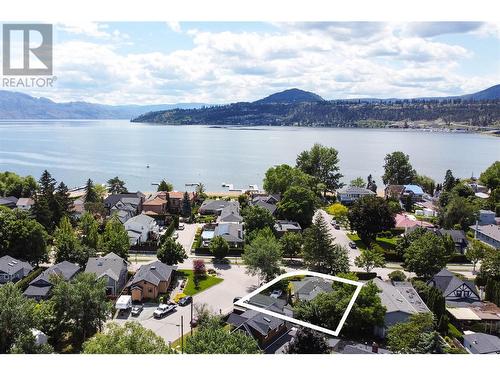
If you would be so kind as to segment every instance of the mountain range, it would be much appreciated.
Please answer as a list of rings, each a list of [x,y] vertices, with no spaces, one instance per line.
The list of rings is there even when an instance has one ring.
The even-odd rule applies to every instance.
[[[45,119],[131,119],[135,122],[151,122],[177,124],[210,124],[287,125],[291,123],[308,123],[307,116],[314,123],[327,123],[333,121],[346,122],[345,118],[333,115],[347,105],[353,112],[362,105],[378,103],[387,107],[399,102],[438,101],[490,101],[500,100],[500,84],[475,93],[459,96],[407,99],[378,99],[374,98],[335,100],[326,100],[314,93],[295,88],[276,93],[256,101],[214,106],[201,103],[188,103],[149,105],[106,105],[81,101],[59,103],[43,97],[37,98],[23,93],[0,90],[0,120]],[[465,109],[456,107],[448,110],[452,114]],[[393,116],[382,116],[381,120],[398,120]]]

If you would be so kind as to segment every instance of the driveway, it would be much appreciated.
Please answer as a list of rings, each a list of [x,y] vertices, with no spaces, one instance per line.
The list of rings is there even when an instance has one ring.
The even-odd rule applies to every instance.
[[[177,242],[181,244],[184,248],[185,249],[187,254],[191,254],[191,249],[195,236],[197,228],[202,227],[202,224],[195,223],[193,224],[189,224],[185,223],[184,225],[184,229],[182,230],[176,230],[176,233],[177,231],[179,238],[178,236]]]
[[[244,266],[236,265],[216,265],[214,266],[207,264],[209,268],[214,267],[218,274],[218,276],[223,278],[222,282],[204,291],[193,296],[194,307],[198,304],[206,304],[212,312],[226,314],[232,311],[233,307],[233,299],[236,297],[242,297],[257,288],[258,282],[257,277],[246,274]],[[167,343],[171,343],[181,336],[181,315],[183,318],[184,335],[190,331],[191,309],[191,305],[183,307],[177,306],[175,311],[161,319],[154,319],[153,312],[157,305],[155,304],[150,304],[145,306],[139,317],[133,317],[129,315],[122,317],[117,317],[114,321],[119,324],[123,324],[127,321],[136,321],[146,328],[153,330],[156,334],[162,337]],[[178,267],[181,269],[192,269],[189,265],[193,262],[189,259]]]

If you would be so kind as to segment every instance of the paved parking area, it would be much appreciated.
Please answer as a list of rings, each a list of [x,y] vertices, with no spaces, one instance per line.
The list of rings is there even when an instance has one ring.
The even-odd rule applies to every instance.
[[[179,242],[184,248],[188,254],[190,254],[192,245],[193,244],[197,228],[203,227],[202,226],[202,224],[198,224],[198,223],[191,224],[185,223],[184,225],[184,229],[182,230],[177,230],[178,236],[177,242]]]
[[[227,313],[232,311],[234,298],[244,296],[257,288],[258,281],[257,277],[246,274],[244,266],[236,265],[217,265],[214,267],[218,273],[218,276],[224,279],[222,282],[192,297],[194,305],[199,304],[205,304],[215,313]],[[181,315],[183,319],[184,334],[190,331],[189,325],[191,318],[191,305],[182,307],[178,305],[175,311],[160,319],[153,318],[153,312],[157,305],[155,304],[146,304],[139,317],[133,317],[129,314],[122,316],[118,316],[114,321],[119,324],[123,324],[127,321],[137,321],[146,328],[153,330],[156,334],[164,338],[166,342],[172,342],[181,336]],[[183,264],[178,268],[192,269]],[[213,265],[206,265],[211,268]]]

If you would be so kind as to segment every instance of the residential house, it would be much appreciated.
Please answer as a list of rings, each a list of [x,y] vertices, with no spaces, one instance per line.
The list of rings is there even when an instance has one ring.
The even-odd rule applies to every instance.
[[[463,336],[463,344],[467,351],[472,354],[500,354],[500,339],[499,337],[483,333],[468,333]]]
[[[34,204],[35,203],[33,199],[31,198],[19,198],[17,201],[16,206],[18,209],[23,210],[30,210],[31,208]]]
[[[128,233],[129,238],[131,246],[139,245],[144,243],[150,239],[156,239],[158,236],[159,228],[156,222],[153,218],[149,216],[144,214],[140,214],[129,219],[125,222],[124,226]]]
[[[168,192],[167,196],[168,200],[168,211],[173,214],[180,214],[182,211],[182,207],[184,196],[184,192],[173,191],[169,192]],[[191,204],[192,207],[197,197],[196,193],[192,192],[188,193],[188,194]]]
[[[247,310],[242,313],[236,310],[228,318],[226,322],[232,326],[235,330],[239,330],[255,338],[260,348],[266,353],[274,353],[286,343],[286,340],[292,339],[287,334],[291,327],[285,320],[252,310]],[[249,303],[259,307],[267,309],[271,311],[284,314],[283,310],[286,303],[286,301],[280,299],[276,299],[263,295],[256,295],[249,300]]]
[[[22,279],[28,275],[34,268],[28,263],[14,258],[8,255],[4,256],[0,257],[0,284],[4,284],[8,282],[16,282]]]
[[[476,328],[479,322],[487,332],[500,334],[500,308],[493,303],[484,301],[475,303],[476,304],[460,307],[447,306],[446,309],[452,318],[452,323],[463,331],[465,331]]]
[[[238,202],[233,202],[233,204],[227,206],[221,209],[219,216],[218,216],[216,221],[219,223],[237,223],[239,224],[243,222],[243,218],[240,214],[240,206]]]
[[[496,224],[496,213],[490,210],[479,210],[478,225],[483,225]]]
[[[451,237],[455,245],[455,247],[456,251],[462,254],[464,254],[468,244],[467,238],[465,232],[462,230],[449,230],[441,228],[436,231],[438,233],[443,236],[443,237],[447,235]]]
[[[47,299],[49,297],[53,284],[52,277],[60,277],[62,280],[67,281],[71,280],[77,273],[81,269],[78,265],[67,261],[63,261],[50,267],[44,271],[32,281],[29,284],[28,288],[24,291],[23,295],[30,298],[37,300]]]
[[[433,226],[432,224],[425,221],[419,220],[416,219],[415,216],[408,214],[396,214],[395,219],[395,228],[397,229],[401,229],[405,230],[405,232],[409,230],[410,228],[419,227],[428,228],[432,228]]]
[[[277,220],[274,225],[274,230],[276,234],[280,237],[286,233],[289,232],[299,233],[302,229],[299,223],[297,222],[285,220]]]
[[[462,280],[446,269],[444,268],[431,278],[427,283],[427,284],[440,290],[442,293],[448,306],[461,307],[465,307],[480,303],[481,299],[473,281],[467,280]]]
[[[17,205],[18,198],[17,198],[13,196],[8,196],[10,197],[0,197],[0,206],[1,206],[13,209],[16,208],[16,203]]]
[[[216,215],[216,216],[220,215],[223,208],[228,207],[233,207],[239,211],[240,207],[239,202],[235,201],[219,200],[206,199],[201,205],[198,211],[202,215]]]
[[[409,185],[404,185],[404,189],[401,195],[401,199],[403,199],[409,196],[410,196],[413,202],[418,202],[423,200],[424,192],[422,188],[418,185],[407,184]]]
[[[126,221],[142,212],[142,204],[145,198],[144,194],[140,192],[135,193],[115,194],[108,195],[104,201],[104,205],[109,211],[111,215],[116,215],[123,225]]]
[[[116,254],[112,252],[102,257],[92,257],[88,259],[85,270],[86,273],[91,273],[95,274],[97,279],[105,278],[106,282],[106,291],[107,295],[116,296],[120,294],[126,283],[127,279],[127,270],[128,262]]]
[[[474,231],[474,238],[481,241],[486,244],[496,249],[500,249],[500,226],[496,224],[492,224],[480,225],[477,224],[469,227]]]
[[[258,206],[263,208],[267,210],[273,215],[275,215],[277,210],[277,204],[280,200],[280,195],[278,194],[272,194],[268,195],[254,195],[249,203],[252,206]]]
[[[167,265],[159,261],[156,261],[149,264],[143,265],[139,268],[131,280],[127,283],[125,288],[127,293],[131,295],[133,301],[141,301],[144,299],[156,299],[161,294],[166,293],[168,289],[175,271],[178,267]]]
[[[332,291],[332,282],[322,278],[314,277],[305,277],[303,280],[291,282],[292,288],[292,292],[295,300],[302,301],[310,301],[315,298],[318,294],[323,293],[327,293]]]
[[[362,197],[367,196],[375,195],[375,192],[365,188],[353,186],[348,186],[341,189],[337,190],[337,199],[343,204],[349,204],[353,203]]]
[[[84,198],[78,198],[73,201],[73,205],[71,213],[74,218],[77,219],[81,218],[81,217],[85,211],[85,203]]]
[[[383,306],[386,306],[386,313],[384,319],[384,326],[375,328],[375,335],[385,338],[388,328],[398,323],[405,322],[414,314],[431,312],[429,309],[409,282],[385,282],[378,278],[371,280],[378,288],[380,290],[379,295]]]
[[[228,243],[231,248],[243,248],[244,244],[244,230],[242,224],[234,223],[218,223],[214,230],[213,237],[219,236],[225,239]]]
[[[144,213],[150,216],[163,216],[167,214],[168,210],[168,197],[166,192],[158,192],[151,195],[148,199],[143,202],[142,207],[143,213]]]

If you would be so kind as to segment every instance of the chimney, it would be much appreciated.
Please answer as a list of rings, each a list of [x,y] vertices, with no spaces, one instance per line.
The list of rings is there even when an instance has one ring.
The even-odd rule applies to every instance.
[[[379,346],[378,345],[376,342],[373,342],[372,345],[372,352],[374,353],[378,353]]]

